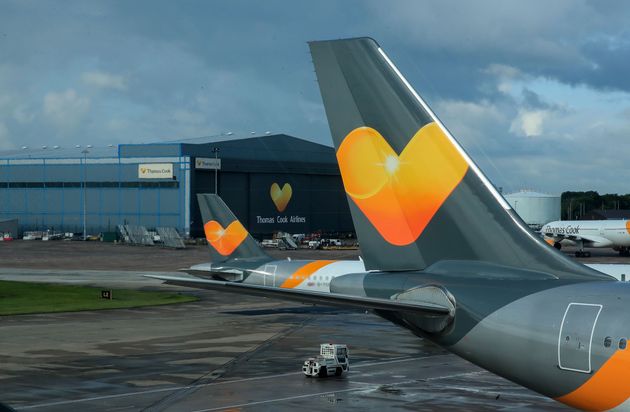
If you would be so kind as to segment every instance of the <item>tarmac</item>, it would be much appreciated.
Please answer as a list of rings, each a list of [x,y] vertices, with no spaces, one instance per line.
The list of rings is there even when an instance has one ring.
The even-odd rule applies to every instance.
[[[319,307],[296,305],[268,299],[188,289],[181,289],[202,298],[194,303],[144,308],[0,317],[0,401],[20,411],[214,411],[375,410],[514,410],[518,411],[569,410],[562,405],[481,369],[406,331],[371,314]],[[0,272],[0,278],[144,289],[163,289],[161,282],[142,276],[156,271],[143,271],[141,262],[137,262],[134,270],[81,270],[69,262],[70,269],[3,268]],[[329,378],[306,378],[301,371],[302,361],[317,354],[322,342],[344,343],[350,347],[351,370],[346,376]],[[134,254],[156,253],[155,249],[137,248]],[[179,262],[173,262],[160,273],[170,273]],[[120,262],[124,267],[135,267],[128,262]],[[87,251],[79,249],[83,261]]]

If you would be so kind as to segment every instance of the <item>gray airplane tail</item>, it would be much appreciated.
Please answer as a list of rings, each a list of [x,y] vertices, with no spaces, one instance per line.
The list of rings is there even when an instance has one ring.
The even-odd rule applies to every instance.
[[[367,269],[389,271],[422,270],[432,265],[434,269],[449,267],[466,268],[462,261],[486,262],[499,269],[504,266],[525,268],[567,278],[591,278],[600,276],[595,272],[570,260],[550,247],[527,227],[398,70],[374,40],[366,38],[311,42],[310,47],[345,189]]]
[[[201,214],[204,224],[204,232],[209,245],[212,263],[220,263],[235,260],[245,260],[249,261],[260,260],[272,260],[253,238],[220,197],[214,194],[197,194]]]

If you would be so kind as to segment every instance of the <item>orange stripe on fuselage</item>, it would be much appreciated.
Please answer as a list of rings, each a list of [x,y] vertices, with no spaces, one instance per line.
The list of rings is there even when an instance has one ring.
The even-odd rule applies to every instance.
[[[301,267],[290,276],[281,284],[280,288],[294,288],[297,286],[309,277],[315,272],[321,268],[336,261],[332,260],[318,260],[309,263]]]
[[[628,379],[628,371],[630,371],[630,350],[617,350],[592,377],[578,388],[572,392],[556,399],[558,401],[582,410],[598,411],[611,409],[618,406],[630,397],[630,382]]]

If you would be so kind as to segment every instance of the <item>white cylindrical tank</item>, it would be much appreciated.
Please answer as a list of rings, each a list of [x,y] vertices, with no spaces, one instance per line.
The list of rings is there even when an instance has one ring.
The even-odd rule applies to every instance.
[[[560,196],[542,193],[526,190],[522,190],[518,192],[505,195],[505,198],[522,219],[531,227],[538,229],[548,222],[560,220],[561,212],[561,201]]]

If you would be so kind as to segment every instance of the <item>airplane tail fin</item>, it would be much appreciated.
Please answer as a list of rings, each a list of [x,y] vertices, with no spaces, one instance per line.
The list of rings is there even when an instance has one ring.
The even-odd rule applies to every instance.
[[[309,44],[345,189],[367,269],[388,271],[421,270],[438,262],[453,261],[479,261],[546,272],[560,277],[575,278],[594,277],[593,271],[572,261],[551,248],[529,229],[489,181],[372,38],[309,42]]]
[[[212,263],[219,263],[234,260],[270,260],[270,258],[253,238],[220,197],[214,194],[197,194],[201,214],[204,224],[204,232],[210,248]]]

